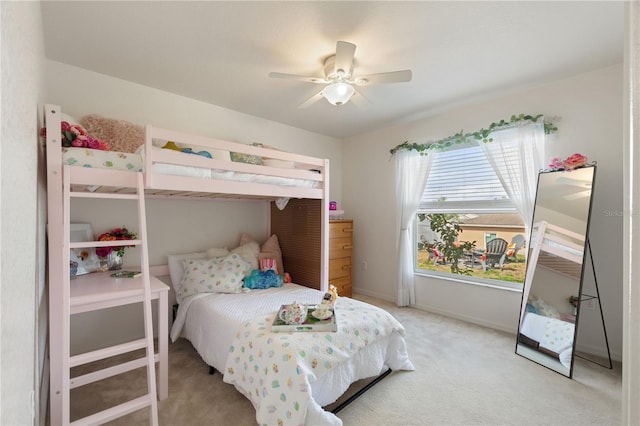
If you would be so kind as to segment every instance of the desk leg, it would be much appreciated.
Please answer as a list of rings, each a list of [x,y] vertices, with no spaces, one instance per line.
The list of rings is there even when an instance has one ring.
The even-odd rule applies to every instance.
[[[158,303],[158,340],[159,362],[158,366],[159,372],[159,383],[158,396],[159,400],[165,400],[168,396],[168,291],[161,291],[159,295]]]

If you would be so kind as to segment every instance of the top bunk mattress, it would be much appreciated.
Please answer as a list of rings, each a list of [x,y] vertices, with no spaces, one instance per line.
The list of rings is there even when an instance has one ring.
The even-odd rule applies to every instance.
[[[206,179],[213,179],[270,184],[274,185],[291,186],[310,188],[317,188],[321,186],[321,182],[317,181],[269,175],[265,175],[199,167],[193,167],[167,163],[154,163],[152,172],[157,174],[192,177]],[[87,148],[63,147],[62,152],[62,161],[63,165],[137,172],[143,172],[145,167],[144,150],[140,149],[135,153],[96,150]],[[185,156],[190,154],[169,150],[162,150],[172,156]],[[162,149],[154,146],[154,151]]]

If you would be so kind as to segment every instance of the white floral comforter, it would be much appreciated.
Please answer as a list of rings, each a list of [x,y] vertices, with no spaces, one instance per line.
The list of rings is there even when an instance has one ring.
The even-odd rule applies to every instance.
[[[283,287],[252,291],[245,294],[200,294],[186,298],[180,306],[172,330],[172,338],[187,337],[206,362],[224,373],[224,380],[232,384],[251,400],[256,410],[256,418],[259,424],[272,425],[342,425],[341,419],[321,408],[336,401],[354,381],[378,375],[388,367],[394,370],[414,370],[406,351],[403,326],[386,311],[365,303],[342,297],[337,300],[336,309],[338,332],[318,332],[270,333],[270,324],[280,305],[294,302],[317,303],[322,300],[322,292],[286,283]]]
[[[260,425],[304,425],[308,409],[317,414],[319,405],[313,401],[311,383],[341,364],[346,362],[360,351],[376,342],[390,338],[394,332],[404,336],[404,327],[385,310],[350,299],[341,298],[336,306],[338,332],[306,332],[274,333],[270,331],[275,313],[248,321],[236,333],[231,347],[224,374],[224,381],[232,384],[251,400],[256,410],[256,419]],[[391,369],[414,369],[407,358],[400,362],[393,360]],[[382,359],[372,356],[370,361],[380,373]],[[332,424],[341,424],[338,418],[325,412],[326,421]]]

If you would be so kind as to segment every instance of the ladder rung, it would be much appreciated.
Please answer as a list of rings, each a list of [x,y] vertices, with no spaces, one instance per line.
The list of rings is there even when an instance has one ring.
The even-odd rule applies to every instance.
[[[93,351],[80,354],[70,357],[70,367],[75,367],[114,356],[134,351],[135,350],[141,349],[146,347],[146,338],[140,339],[124,343]]]
[[[151,405],[152,398],[156,398],[147,393],[146,395],[118,405],[72,422],[71,425],[95,425],[102,424],[120,417],[122,417],[138,410]]]
[[[134,360],[109,367],[89,373],[71,378],[70,381],[70,390],[79,387],[101,380],[121,374],[132,370],[146,366],[146,357],[142,357]],[[154,353],[154,361],[159,363],[159,355]]]
[[[73,242],[70,242],[69,248],[78,248],[101,247],[105,247],[128,246],[138,246],[142,244],[142,240],[137,239],[135,240],[123,240],[101,241]]]
[[[136,200],[140,197],[136,194],[126,193],[111,193],[89,192],[70,192],[70,197],[81,198],[89,198],[112,199],[121,199]]]

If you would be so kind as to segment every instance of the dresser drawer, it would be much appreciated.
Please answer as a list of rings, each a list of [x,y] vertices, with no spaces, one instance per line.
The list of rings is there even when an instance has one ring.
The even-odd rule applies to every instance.
[[[336,279],[329,280],[329,284],[334,285],[336,288],[339,296],[352,297],[352,282],[351,277],[344,277]]]
[[[345,237],[339,238],[330,239],[329,244],[329,259],[351,256],[352,250],[352,241],[351,237]]]
[[[340,238],[352,238],[353,230],[353,221],[333,221],[329,223],[329,239]]]
[[[329,280],[345,277],[351,277],[351,257],[342,257],[344,258],[329,259]]]

